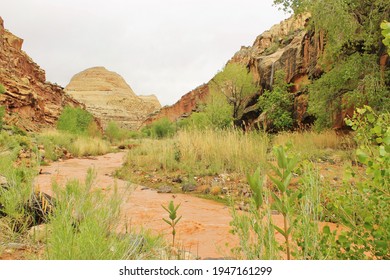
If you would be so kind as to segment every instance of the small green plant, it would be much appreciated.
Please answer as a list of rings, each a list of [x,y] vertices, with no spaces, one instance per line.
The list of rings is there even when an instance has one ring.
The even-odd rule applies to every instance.
[[[172,247],[176,246],[175,245],[176,227],[177,223],[181,220],[182,216],[178,217],[177,216],[177,211],[180,206],[180,204],[176,206],[175,206],[173,201],[170,201],[170,202],[167,207],[163,205],[162,204],[163,209],[167,211],[169,215],[169,220],[165,218],[162,219],[172,228]]]
[[[234,248],[233,251],[238,257],[245,259],[279,259],[279,251],[274,232],[274,226],[272,222],[272,218],[270,196],[268,189],[264,188],[264,175],[261,175],[260,168],[258,168],[253,175],[248,175],[247,177],[249,185],[252,191],[252,196],[250,200],[248,213],[238,213],[235,208],[234,201],[232,201],[232,206],[231,208],[233,219],[231,223],[232,229],[232,233],[238,236],[240,241],[240,245],[238,248]]]
[[[274,201],[272,205],[274,209],[281,213],[283,216],[283,229],[275,225],[274,226],[277,231],[285,238],[285,242],[287,259],[291,259],[290,238],[291,233],[293,228],[290,224],[291,222],[292,207],[293,203],[296,198],[294,195],[295,193],[288,189],[293,175],[293,171],[296,166],[298,162],[298,157],[288,157],[285,150],[284,146],[274,147],[274,153],[276,157],[277,161],[277,168],[271,164],[269,165],[276,175],[276,177],[272,176],[269,173],[268,176],[277,188],[279,195],[274,192],[270,192]]]

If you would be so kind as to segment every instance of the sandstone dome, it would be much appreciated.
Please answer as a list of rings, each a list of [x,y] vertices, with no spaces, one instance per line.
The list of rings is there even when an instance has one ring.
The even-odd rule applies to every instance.
[[[73,76],[70,82],[65,88],[65,92],[80,102],[84,103],[88,111],[101,120],[103,127],[107,126],[108,122],[115,121],[121,127],[133,130],[138,129],[146,117],[161,107],[160,103],[154,95],[144,96],[137,96],[131,88],[121,76],[114,72],[110,71],[103,67],[92,67],[81,72]]]

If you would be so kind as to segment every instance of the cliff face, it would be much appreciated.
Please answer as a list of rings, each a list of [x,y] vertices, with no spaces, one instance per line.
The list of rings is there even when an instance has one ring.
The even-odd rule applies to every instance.
[[[63,89],[59,86],[46,82],[45,71],[38,66],[22,49],[23,40],[4,29],[3,21],[0,17],[0,83],[4,85],[6,92],[0,95],[0,106],[6,106],[6,111],[5,122],[12,125],[15,125],[28,131],[37,131],[43,128],[53,126],[61,113],[64,105],[77,106],[82,105],[64,93]]]
[[[295,85],[292,91],[295,95],[295,118],[299,126],[302,126],[313,121],[313,118],[306,113],[308,97],[301,92],[302,87],[309,82],[309,79],[318,77],[323,73],[317,62],[324,49],[324,41],[323,34],[316,35],[306,30],[305,27],[309,18],[308,14],[298,16],[289,18],[274,26],[269,30],[258,36],[251,47],[242,47],[227,63],[239,63],[247,66],[250,71],[253,75],[255,80],[261,87],[260,95],[266,89],[270,89],[275,71],[282,70],[286,73],[286,81]],[[198,91],[197,89],[185,95],[175,104],[169,107],[165,107],[158,113],[148,118],[146,124],[162,117],[167,117],[172,120],[188,115],[188,113],[196,109],[197,102],[204,99],[208,94],[208,90]],[[261,112],[258,112],[257,106],[253,106],[257,99],[258,95],[252,98],[242,117],[242,121],[250,126],[260,121],[258,118]],[[200,88],[208,88],[207,83]],[[194,95],[202,93],[198,98]]]
[[[117,122],[121,127],[134,130],[138,128],[144,120],[147,115],[161,108],[159,101],[154,95],[146,96],[137,96],[131,88],[119,74],[109,71],[103,67],[94,67],[85,70],[75,75],[65,89],[67,93],[80,102],[86,105],[86,109],[96,117],[100,119],[104,128],[111,120]]]
[[[172,121],[189,116],[192,112],[196,111],[199,103],[205,100],[209,93],[209,89],[208,84],[204,84],[200,86],[181,97],[179,101],[174,104],[170,106],[166,106],[155,112],[147,117],[143,123],[143,125],[149,124],[157,120],[165,117]]]

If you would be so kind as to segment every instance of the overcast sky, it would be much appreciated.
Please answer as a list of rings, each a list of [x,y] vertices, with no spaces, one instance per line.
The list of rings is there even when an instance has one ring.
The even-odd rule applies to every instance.
[[[239,49],[243,45],[248,46],[252,44],[257,36],[288,16],[272,5],[273,0],[126,0],[0,0],[0,15],[4,20],[5,28],[24,39],[23,50],[44,69],[48,80],[65,87],[74,74],[91,67],[102,66],[121,75],[137,94],[155,94],[163,105],[173,104],[185,93],[210,80]]]

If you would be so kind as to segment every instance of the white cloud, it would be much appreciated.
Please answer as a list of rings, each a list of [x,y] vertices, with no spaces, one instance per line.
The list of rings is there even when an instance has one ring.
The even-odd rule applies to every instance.
[[[242,45],[251,45],[258,35],[287,16],[272,5],[273,0],[227,0],[223,1],[201,0],[86,0],[6,0],[0,0],[0,16],[5,20],[5,27],[25,40],[23,49],[46,71],[47,79],[65,87],[73,75],[89,67],[102,66],[123,76],[137,94],[156,94],[163,105],[175,103],[181,96],[202,83],[207,82]]]

